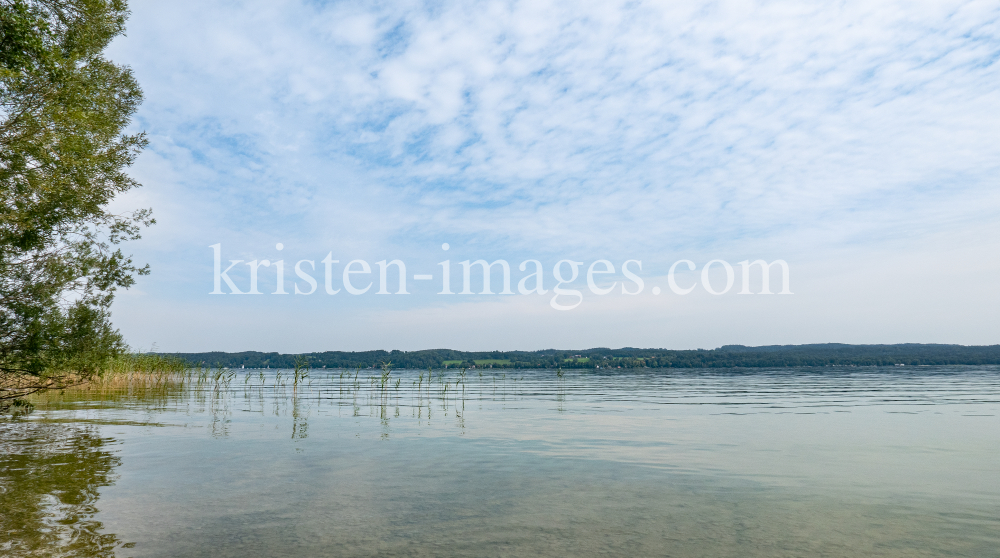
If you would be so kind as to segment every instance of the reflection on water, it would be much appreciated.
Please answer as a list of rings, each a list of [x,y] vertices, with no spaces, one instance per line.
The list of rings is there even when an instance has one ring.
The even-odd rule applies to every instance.
[[[108,441],[92,426],[22,422],[0,422],[0,534],[3,538],[0,547],[4,555],[15,556],[113,556],[113,549],[121,543],[115,535],[102,533],[102,524],[94,518],[99,488],[113,483],[113,470],[121,461],[106,448]]]
[[[286,371],[200,372],[172,382],[42,397],[29,420],[0,423],[4,453],[0,478],[6,555],[153,556],[569,555],[776,556],[1000,556],[1000,370],[996,367],[935,367],[916,369],[813,369],[773,371],[644,371],[623,374],[466,371],[313,370],[305,377]]]

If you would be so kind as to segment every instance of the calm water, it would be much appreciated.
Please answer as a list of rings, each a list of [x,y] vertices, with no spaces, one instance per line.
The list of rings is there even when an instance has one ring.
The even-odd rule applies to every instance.
[[[463,382],[456,371],[437,372],[428,385],[426,371],[392,371],[383,389],[379,371],[310,371],[310,377],[294,386],[290,371],[237,371],[230,381],[192,380],[187,386],[37,399],[37,412],[21,420],[0,420],[0,555],[93,556],[566,556],[1000,556],[1000,367],[930,367],[880,369],[858,368],[763,371],[644,371],[618,374],[574,373],[469,371]]]

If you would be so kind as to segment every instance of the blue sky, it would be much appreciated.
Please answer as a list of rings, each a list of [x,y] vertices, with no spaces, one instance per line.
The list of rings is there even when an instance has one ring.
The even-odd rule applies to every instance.
[[[171,351],[229,350],[508,349],[608,346],[707,348],[729,343],[892,342],[998,343],[1000,251],[1000,7],[994,2],[715,2],[707,3],[573,2],[344,2],[133,1],[127,36],[113,44],[109,56],[132,67],[147,96],[133,127],[147,132],[151,143],[131,171],[144,186],[115,203],[122,208],[152,206],[159,223],[129,249],[154,272],[115,302],[114,318],[133,346]],[[549,267],[559,259],[642,259],[646,293],[589,298],[572,312],[554,312],[545,296],[441,297],[428,288],[408,296],[210,296],[214,243],[222,243],[226,259],[323,259],[404,259],[411,273],[433,272],[440,259],[540,259]],[[791,265],[793,296],[651,295],[674,260],[784,259]]]

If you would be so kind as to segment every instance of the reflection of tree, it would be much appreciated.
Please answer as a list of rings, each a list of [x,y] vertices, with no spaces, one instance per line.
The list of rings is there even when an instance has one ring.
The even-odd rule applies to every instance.
[[[104,448],[106,441],[91,428],[30,422],[0,422],[0,554],[7,556],[60,556],[111,557],[120,542],[116,535],[101,534],[102,524],[94,519],[99,488],[113,483],[113,469],[120,464],[120,459]]]

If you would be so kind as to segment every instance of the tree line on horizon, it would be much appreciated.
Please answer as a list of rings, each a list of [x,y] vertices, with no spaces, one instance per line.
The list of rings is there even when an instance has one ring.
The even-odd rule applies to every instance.
[[[816,344],[806,345],[747,347],[740,345],[729,345],[710,350],[686,350],[623,348],[618,349],[596,348],[581,350],[499,351],[480,352],[439,349],[411,351],[383,350],[355,352],[333,351],[296,354],[251,351],[239,352],[171,353],[193,366],[220,366],[232,368],[294,368],[297,359],[304,359],[313,368],[379,368],[385,365],[398,369],[455,368],[576,369],[675,368],[772,368],[814,366],[979,365],[1000,364],[1000,345],[976,346],[919,344],[871,345]]]

